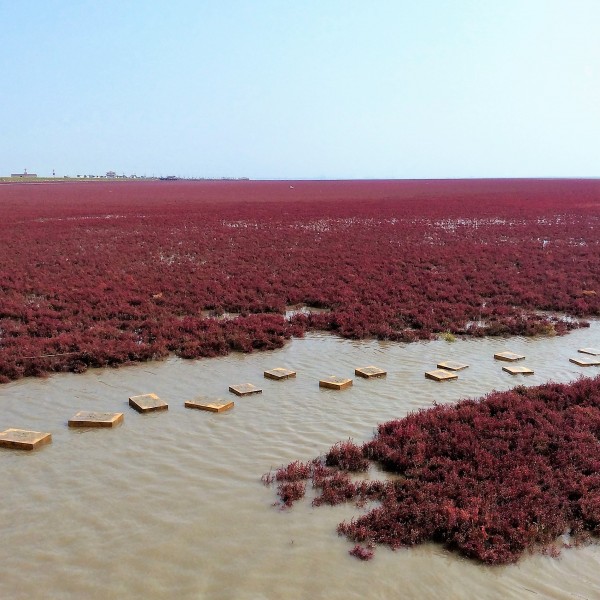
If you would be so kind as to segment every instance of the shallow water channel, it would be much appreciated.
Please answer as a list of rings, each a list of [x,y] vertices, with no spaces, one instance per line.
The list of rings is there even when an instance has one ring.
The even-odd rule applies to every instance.
[[[378,547],[373,560],[363,563],[347,554],[352,544],[336,534],[336,524],[361,512],[355,505],[311,508],[310,497],[285,512],[274,507],[275,489],[262,486],[260,476],[272,467],[318,456],[339,440],[367,441],[378,423],[439,403],[480,396],[490,391],[598,374],[599,367],[578,367],[568,361],[582,347],[600,345],[600,322],[563,337],[438,341],[409,344],[347,341],[321,334],[294,340],[278,351],[195,361],[175,359],[129,367],[15,382],[0,387],[0,430],[10,427],[52,432],[53,444],[32,452],[0,449],[3,478],[0,508],[0,598],[177,599],[371,599],[600,598],[600,545],[564,550],[559,559],[535,555],[508,567],[486,567],[454,555],[433,544],[394,552]],[[66,421],[79,410],[125,412],[124,424],[111,430],[69,429]],[[127,397],[153,391],[169,403],[169,411],[142,415],[128,408]],[[446,358],[469,363],[457,381],[439,383],[424,378],[424,373]],[[522,364],[536,370],[532,376],[510,376],[492,356],[503,349],[527,355]],[[235,407],[227,413],[213,414],[184,408],[184,400],[200,397],[234,399]],[[332,374],[354,378],[354,387],[341,391],[320,389],[317,379]],[[263,394],[241,398],[228,394],[228,385],[250,381],[263,388]],[[354,367],[376,365],[388,371],[386,379],[364,380],[354,377]],[[287,367],[298,371],[297,379],[277,382],[262,378],[264,369]]]

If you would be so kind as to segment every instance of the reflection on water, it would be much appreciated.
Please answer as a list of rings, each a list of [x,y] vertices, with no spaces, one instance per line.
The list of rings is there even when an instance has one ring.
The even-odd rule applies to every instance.
[[[336,535],[336,523],[360,513],[353,505],[312,509],[310,499],[285,512],[272,507],[275,491],[260,484],[260,476],[271,468],[297,459],[307,460],[326,451],[334,442],[352,437],[357,443],[371,438],[376,424],[431,405],[509,388],[518,383],[534,385],[551,380],[564,381],[599,371],[569,363],[579,347],[600,345],[600,322],[561,338],[529,339],[517,338],[405,344],[349,341],[316,334],[273,352],[194,361],[175,359],[114,370],[95,370],[82,375],[58,375],[45,380],[25,380],[0,387],[0,430],[11,427],[53,432],[53,444],[32,454],[0,449],[0,464],[4,473],[0,511],[1,550],[0,598],[181,598],[186,599],[337,598],[600,598],[600,547],[594,546],[564,551],[559,561],[543,556],[527,557],[516,565],[498,568],[484,567],[450,554],[434,544],[395,552],[379,547],[373,561],[364,564],[348,555],[349,541]],[[123,425],[111,430],[68,430],[66,421],[79,410],[117,411],[126,413]],[[330,374],[353,377],[355,366],[376,365],[388,371],[386,379],[354,379],[354,387],[340,392],[318,388],[318,378]],[[129,396],[153,391],[170,404],[167,412],[139,415],[126,405]],[[425,379],[423,374],[445,358],[469,363],[457,381],[440,383]],[[492,355],[504,349],[527,355],[523,364],[536,372],[527,378],[506,374]],[[234,409],[221,415],[186,409],[183,401],[200,396],[235,401]],[[228,393],[228,385],[248,382],[260,385],[264,394],[238,398]],[[298,371],[297,378],[280,382],[262,378],[263,370],[284,366]]]

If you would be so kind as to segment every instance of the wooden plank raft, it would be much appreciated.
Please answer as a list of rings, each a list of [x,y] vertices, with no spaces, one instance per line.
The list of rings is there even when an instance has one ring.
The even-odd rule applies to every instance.
[[[459,371],[468,368],[470,365],[453,361],[444,361],[437,364],[437,368],[450,371]]]
[[[39,447],[50,443],[52,439],[51,433],[46,433],[20,429],[10,428],[0,433],[0,447],[23,450],[33,450]]]
[[[534,371],[524,366],[502,366],[502,370],[509,373],[513,375],[521,374],[525,375],[529,375],[534,374]]]
[[[264,377],[269,379],[276,380],[283,380],[297,377],[296,376],[296,372],[285,368],[278,367],[273,369],[264,371]]]
[[[599,356],[600,354],[600,349],[586,347],[586,348],[579,349],[578,352],[595,356]]]
[[[510,362],[521,360],[526,357],[512,352],[506,351],[494,354],[494,359],[498,360]]]
[[[326,389],[342,390],[351,387],[353,384],[353,380],[351,379],[334,376],[329,376],[319,381],[319,387],[328,388]]]
[[[355,375],[366,379],[386,377],[388,372],[375,366],[368,366],[364,367],[355,368]]]
[[[184,403],[185,407],[195,409],[211,412],[218,413],[223,412],[229,410],[234,407],[234,401],[226,402],[207,402],[204,400],[191,400]]]
[[[600,358],[586,358],[582,357],[580,358],[570,358],[569,361],[579,366],[585,367],[592,366],[600,366]]]
[[[229,386],[229,391],[239,396],[244,396],[263,393],[261,392],[264,391],[251,383],[246,383],[242,384],[233,385]]]
[[[162,400],[154,393],[150,393],[148,394],[134,396],[129,398],[129,405],[137,411],[143,413],[165,410],[168,410],[168,404]]]
[[[429,372],[425,372],[425,377],[437,381],[444,381],[458,379],[458,375],[444,369],[437,369]]]
[[[73,416],[68,422],[68,427],[81,427],[104,428],[111,428],[123,422],[124,418],[123,413],[94,412],[80,411]]]

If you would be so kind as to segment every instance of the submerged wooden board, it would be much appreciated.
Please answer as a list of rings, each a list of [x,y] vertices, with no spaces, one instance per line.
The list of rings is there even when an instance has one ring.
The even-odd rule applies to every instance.
[[[509,373],[513,375],[520,374],[529,375],[534,373],[534,371],[526,367],[522,366],[502,366],[502,370]]]
[[[51,442],[52,438],[51,434],[49,433],[10,428],[0,433],[0,447],[24,450],[32,450]]]
[[[445,361],[437,364],[437,368],[452,371],[457,371],[462,370],[469,367],[469,365],[453,361]]]
[[[578,352],[587,354],[595,356],[599,356],[600,354],[600,349],[592,348],[583,348],[578,350]]]
[[[251,383],[243,383],[245,384],[240,384],[229,386],[229,391],[239,396],[243,396],[262,393],[262,389],[257,387]]]
[[[218,413],[226,411],[234,407],[234,401],[222,403],[218,402],[214,402],[208,403],[202,400],[193,400],[189,401],[185,401],[185,407]]]
[[[387,372],[375,366],[369,366],[365,367],[355,368],[355,375],[368,379],[372,378],[376,378],[385,377],[387,374]]]
[[[506,351],[504,352],[494,354],[495,359],[509,362],[521,360],[526,357],[512,352]]]
[[[296,377],[296,372],[285,368],[278,367],[270,370],[264,371],[264,377],[269,379],[278,380],[282,380]]]
[[[68,422],[68,427],[94,427],[98,428],[109,427],[107,428],[113,427],[123,422],[124,418],[123,413],[92,412],[80,411],[73,416]]]
[[[586,358],[582,357],[580,358],[570,358],[569,361],[579,366],[585,367],[590,366],[600,366],[600,358]]]
[[[345,389],[353,385],[353,380],[351,379],[334,376],[330,376],[319,381],[319,387],[331,389],[340,390]]]
[[[168,410],[168,404],[163,401],[154,393],[135,396],[129,398],[129,405],[136,410],[141,413],[164,410]]]
[[[429,372],[425,372],[425,377],[436,381],[440,381],[453,380],[458,378],[458,375],[444,369],[437,369]]]

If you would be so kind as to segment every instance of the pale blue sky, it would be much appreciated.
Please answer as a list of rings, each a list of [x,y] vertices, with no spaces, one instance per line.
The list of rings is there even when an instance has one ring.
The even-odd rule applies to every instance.
[[[600,177],[600,0],[296,0],[172,0],[168,2],[63,0],[0,0],[0,175],[27,169],[40,174],[102,174],[111,169],[125,174],[273,178]]]

